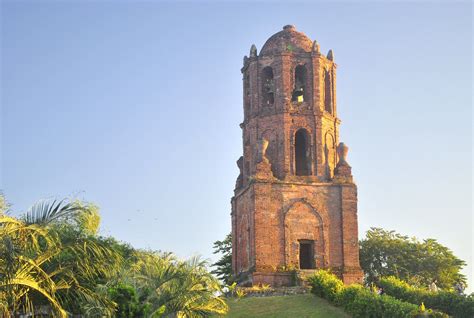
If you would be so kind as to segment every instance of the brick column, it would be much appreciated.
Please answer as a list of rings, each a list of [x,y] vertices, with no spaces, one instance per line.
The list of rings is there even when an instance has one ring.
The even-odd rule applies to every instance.
[[[357,206],[357,188],[355,184],[350,183],[348,184],[341,184],[342,235],[343,261],[343,265],[342,276],[344,283],[348,284],[356,282],[361,282],[363,273],[360,268],[359,258],[358,237]]]

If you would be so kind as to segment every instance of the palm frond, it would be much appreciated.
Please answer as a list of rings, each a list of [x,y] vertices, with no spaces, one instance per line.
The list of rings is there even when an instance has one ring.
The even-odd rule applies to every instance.
[[[26,277],[24,278],[15,278],[11,280],[7,283],[0,283],[0,288],[5,287],[9,284],[9,285],[22,286],[33,290],[39,293],[49,301],[49,303],[52,307],[57,313],[59,317],[63,318],[67,317],[67,314],[58,301],[54,296],[52,296],[48,290],[46,290],[39,285],[37,281]]]
[[[62,218],[69,217],[73,217],[83,210],[82,206],[74,203],[68,202],[65,200],[40,200],[31,207],[26,213],[23,218],[23,221],[27,224],[38,224],[47,225],[58,220]]]

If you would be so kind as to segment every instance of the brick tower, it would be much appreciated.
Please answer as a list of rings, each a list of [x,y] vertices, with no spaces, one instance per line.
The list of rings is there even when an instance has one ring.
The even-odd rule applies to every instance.
[[[331,50],[324,57],[317,42],[312,40],[289,24],[268,39],[258,55],[256,47],[252,45],[249,57],[244,56],[243,77],[243,92],[244,120],[241,126],[243,133],[243,155],[237,162],[240,171],[232,200],[232,222],[233,246],[232,265],[234,274],[238,276],[243,284],[268,283],[275,286],[292,284],[293,270],[310,270],[320,268],[330,268],[342,278],[345,283],[360,282],[363,274],[359,266],[357,208],[357,188],[352,179],[351,168],[346,161],[347,147],[339,141],[339,120],[337,116],[336,97],[336,64]]]

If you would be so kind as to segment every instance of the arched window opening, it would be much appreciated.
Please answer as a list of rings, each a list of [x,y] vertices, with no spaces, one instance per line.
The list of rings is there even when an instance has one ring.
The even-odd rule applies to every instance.
[[[309,148],[309,135],[305,129],[299,129],[295,135],[295,170],[297,176],[305,176],[310,175],[310,171]]]
[[[294,87],[292,95],[292,101],[300,103],[306,100],[307,100],[307,95],[306,82],[307,76],[306,71],[306,67],[303,65],[298,65],[295,69]]]
[[[262,71],[262,88],[263,104],[266,105],[272,105],[274,102],[274,78],[273,71],[271,67],[265,67]]]
[[[324,93],[325,99],[324,98],[325,109],[326,111],[332,114],[333,113],[332,100],[332,96],[331,91],[332,89],[330,72],[326,71],[325,70],[324,83],[325,91],[324,89],[325,95]]]

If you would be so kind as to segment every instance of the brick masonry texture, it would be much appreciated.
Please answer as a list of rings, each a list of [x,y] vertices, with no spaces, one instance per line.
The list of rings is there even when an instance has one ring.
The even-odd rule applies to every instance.
[[[311,244],[311,268],[330,268],[340,276],[345,283],[361,282],[363,274],[359,266],[357,208],[357,188],[353,181],[350,167],[344,158],[348,148],[339,144],[339,129],[340,121],[337,117],[336,96],[336,66],[332,51],[326,56],[321,54],[318,44],[291,26],[286,27],[268,39],[259,55],[253,45],[249,57],[244,57],[243,76],[243,92],[244,120],[241,125],[243,137],[243,156],[237,161],[240,171],[232,200],[232,222],[233,246],[232,265],[234,274],[239,276],[245,284],[268,283],[275,286],[290,285],[292,281],[289,270],[301,268],[300,247],[305,242]]]

